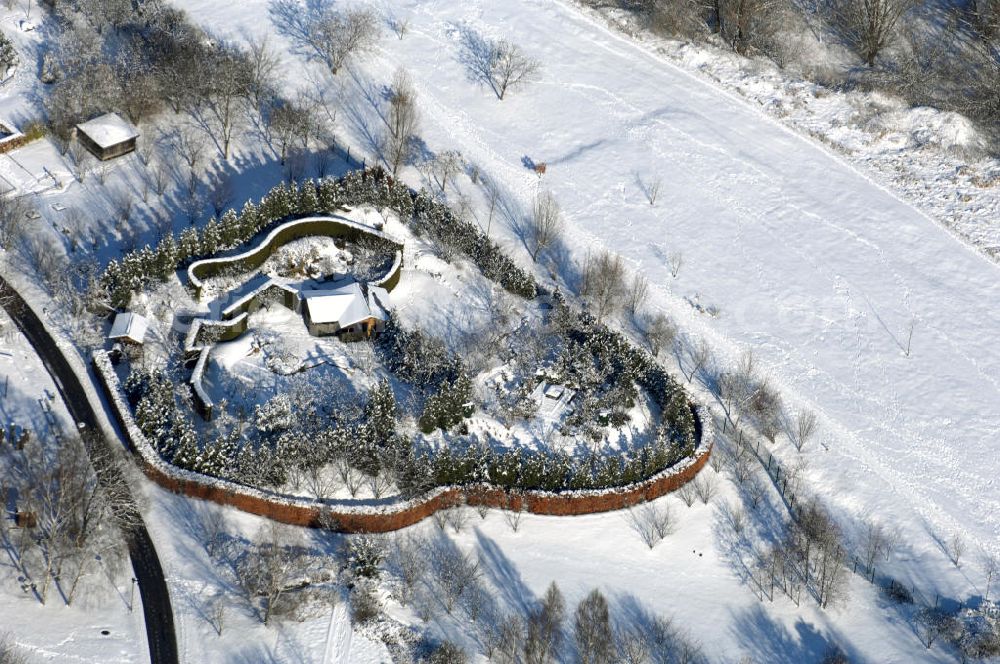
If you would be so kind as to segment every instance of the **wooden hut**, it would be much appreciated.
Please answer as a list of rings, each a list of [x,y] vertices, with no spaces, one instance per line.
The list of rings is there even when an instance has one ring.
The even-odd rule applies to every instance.
[[[139,132],[133,125],[114,113],[109,113],[77,125],[77,140],[89,150],[94,156],[103,161],[124,155],[135,150]]]

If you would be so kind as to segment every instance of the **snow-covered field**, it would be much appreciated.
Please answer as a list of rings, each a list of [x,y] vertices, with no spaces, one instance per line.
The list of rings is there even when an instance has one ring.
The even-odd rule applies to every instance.
[[[814,453],[814,476],[824,493],[859,508],[879,504],[878,513],[907,523],[915,538],[928,528],[943,537],[959,529],[989,547],[1000,529],[998,494],[989,482],[996,468],[982,463],[998,425],[1000,355],[990,333],[997,328],[998,268],[957,241],[925,215],[848,164],[733,97],[628,41],[564,2],[526,1],[506,3],[397,2],[391,10],[412,20],[404,40],[382,39],[378,55],[358,68],[374,84],[385,82],[399,65],[408,68],[419,91],[423,137],[433,149],[459,148],[467,160],[506,185],[515,204],[526,210],[537,189],[554,191],[571,225],[566,237],[576,257],[602,245],[621,253],[655,285],[655,302],[674,316],[688,333],[710,337],[722,363],[741,347],[753,346],[791,397],[822,410],[824,447]],[[543,64],[542,80],[501,101],[468,78],[461,62],[463,29],[494,37],[511,36]],[[266,30],[267,2],[248,2],[237,16],[220,5],[180,2],[200,23],[238,30]],[[717,320],[700,317],[682,297],[695,295],[722,310]],[[661,179],[664,186],[655,207],[646,202],[639,180]],[[684,264],[677,279],[671,279],[663,254],[683,251]],[[549,165],[542,180],[521,165],[524,156]],[[903,352],[911,323],[914,328],[910,356]],[[286,67],[302,66],[293,56],[285,55]]]
[[[963,244],[919,208],[940,214],[931,200],[950,196],[939,181],[926,195],[910,190],[911,203],[818,142],[798,135],[751,105],[620,35],[563,1],[524,0],[513,2],[387,2],[384,9],[411,21],[405,39],[384,36],[377,53],[344,78],[345,131],[364,149],[364,127],[376,116],[351,94],[360,87],[384,85],[397,67],[406,66],[417,88],[422,116],[421,135],[432,150],[455,149],[506,189],[516,214],[524,214],[539,188],[554,192],[570,222],[566,241],[575,259],[600,246],[616,250],[654,283],[654,302],[678,321],[686,335],[709,338],[719,364],[728,365],[742,348],[753,347],[794,408],[812,408],[821,413],[820,441],[810,452],[809,484],[846,519],[863,515],[903,527],[908,561],[901,573],[929,590],[964,600],[982,589],[976,562],[951,575],[941,542],[960,532],[976,547],[997,551],[1000,514],[991,443],[999,426],[1000,352],[992,339],[1000,321],[994,305],[1000,298],[999,268]],[[513,39],[543,64],[542,79],[501,101],[470,79],[461,63],[463,31]],[[197,21],[231,31],[269,31],[266,1],[246,2],[237,16],[222,5],[182,1]],[[642,184],[658,179],[664,184],[656,205],[647,203]],[[671,278],[664,256],[681,251],[685,261],[677,279]],[[720,316],[709,320],[691,307],[685,297],[718,307]],[[525,159],[549,165],[541,180],[522,165]],[[996,193],[984,189],[985,203],[970,210],[993,210]],[[534,561],[532,540],[516,549]],[[713,639],[710,645],[721,656],[728,642]],[[589,556],[579,556],[579,564],[602,570]],[[286,67],[302,67],[293,56],[286,56]],[[791,460],[795,453],[787,444],[780,455]],[[627,579],[609,578],[608,583],[628,587]],[[511,250],[521,251],[508,234]]]
[[[977,551],[1000,553],[1000,489],[994,442],[1000,426],[999,267],[954,237],[946,226],[986,250],[1000,246],[995,162],[964,163],[968,131],[961,119],[886,103],[871,117],[872,97],[822,93],[705,48],[632,41],[566,0],[384,0],[379,11],[410,20],[402,41],[386,31],[375,52],[329,85],[340,92],[339,135],[371,161],[370,131],[381,121],[367,100],[403,66],[417,87],[422,138],[433,152],[455,149],[502,189],[506,216],[524,216],[541,188],[555,193],[568,221],[566,244],[575,261],[603,246],[620,253],[653,284],[651,302],[676,320],[686,338],[707,338],[719,366],[731,365],[742,349],[752,347],[792,407],[820,413],[819,438],[808,449],[807,486],[827,500],[848,528],[862,515],[902,529],[903,541],[889,571],[924,594],[965,601],[984,591]],[[573,602],[597,585],[619,604],[630,594],[647,609],[673,616],[717,661],[806,662],[820,660],[828,642],[838,643],[860,662],[947,661],[942,649],[925,650],[897,611],[855,576],[849,606],[824,612],[783,599],[762,604],[742,581],[721,533],[718,506],[686,508],[668,498],[681,517],[677,532],[650,552],[618,514],[571,518],[527,517],[516,534],[495,513],[457,537],[460,546],[482,552],[486,576],[498,596],[513,604],[537,597],[556,579]],[[209,507],[149,489],[152,513],[149,524],[171,584],[184,661],[388,661],[386,652],[355,633],[351,649],[326,657],[330,634],[347,641],[344,612],[269,629],[235,610],[221,638],[204,619],[204,598],[224,587],[191,527],[192,513]],[[117,606],[81,613],[9,599],[0,603],[2,624],[44,661],[135,661],[145,656],[140,619]],[[511,38],[542,63],[541,79],[501,100],[469,78],[462,63],[464,34]],[[304,63],[275,32],[265,0],[230,3],[178,0],[197,22],[227,36],[268,33],[281,51],[288,90],[309,84]],[[69,182],[38,197],[43,219],[60,228],[63,202],[89,210],[88,223],[111,229],[114,207],[106,192],[118,188],[141,189],[135,155],[116,163],[107,187]],[[0,161],[0,175],[34,191],[42,180],[39,163],[66,181],[71,168],[43,142]],[[234,159],[238,197],[259,194],[280,178],[281,169],[248,141]],[[21,65],[0,109],[20,122],[30,114],[30,65]],[[526,266],[531,261],[499,213],[491,229]],[[953,568],[943,548],[953,534],[963,534],[970,545],[962,569]],[[458,180],[485,225],[487,205],[478,189],[465,177]],[[458,637],[471,626],[442,618],[429,629]],[[259,522],[231,512],[230,525],[250,537]],[[787,442],[778,442],[777,455],[792,465],[798,455]],[[657,203],[650,205],[643,190],[656,180],[663,183]],[[680,252],[685,259],[674,279],[666,256]],[[401,294],[419,296],[419,283],[404,278]],[[16,37],[20,49],[37,47],[35,33]],[[111,637],[90,636],[95,623],[108,624]],[[166,212],[180,221],[180,204],[167,197]],[[718,308],[719,316],[708,318],[689,303]],[[415,185],[425,176],[412,166],[403,175]],[[390,604],[391,614],[417,623],[406,610]],[[546,162],[541,179],[523,164]],[[133,216],[152,221],[144,204]]]

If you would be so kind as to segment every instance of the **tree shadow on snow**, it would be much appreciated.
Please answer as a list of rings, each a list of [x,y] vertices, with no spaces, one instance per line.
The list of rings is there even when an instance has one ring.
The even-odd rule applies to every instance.
[[[730,630],[741,645],[742,651],[752,661],[773,664],[798,664],[823,661],[837,647],[846,654],[849,662],[861,660],[841,638],[823,633],[816,626],[799,617],[794,623],[794,633],[767,614],[761,605],[756,605],[748,609],[734,614]]]
[[[480,563],[485,574],[509,608],[522,615],[527,614],[533,607],[535,603],[535,596],[523,581],[520,573],[496,542],[484,534],[479,528],[474,528],[479,549]]]

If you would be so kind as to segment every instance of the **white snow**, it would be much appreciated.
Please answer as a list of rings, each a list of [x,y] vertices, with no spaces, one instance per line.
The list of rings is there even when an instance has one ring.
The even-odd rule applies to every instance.
[[[348,130],[362,150],[369,150],[364,131],[380,121],[361,91],[387,82],[398,67],[406,67],[416,87],[422,119],[421,138],[435,151],[455,149],[503,189],[503,204],[492,230],[527,265],[526,255],[502,220],[523,218],[540,188],[554,192],[568,220],[567,245],[574,259],[603,246],[619,252],[652,282],[651,304],[675,318],[685,338],[707,338],[721,367],[730,364],[742,348],[753,347],[793,410],[812,409],[820,413],[820,439],[808,452],[807,482],[847,521],[865,515],[902,528],[908,552],[894,572],[961,600],[977,592],[978,572],[965,577],[951,569],[939,542],[962,532],[974,547],[998,551],[1000,492],[994,443],[1000,424],[1000,347],[994,342],[1000,319],[1000,270],[942,228],[946,226],[986,248],[996,236],[997,188],[966,186],[965,172],[989,172],[991,165],[969,162],[961,172],[962,156],[934,150],[973,142],[961,121],[951,125],[954,135],[898,140],[895,126],[879,141],[849,126],[835,138],[829,121],[853,100],[804,86],[801,94],[769,83],[765,93],[794,103],[766,116],[752,70],[691,45],[665,58],[654,43],[635,43],[567,2],[552,0],[475,1],[399,0],[385,3],[385,12],[410,19],[404,39],[383,38],[376,54],[343,79]],[[596,553],[589,539],[608,524],[595,517],[589,530],[560,521],[551,527],[565,536],[549,550],[553,564],[543,569],[540,536],[522,535],[502,546],[537,595],[550,578],[600,570],[610,584],[665,609],[676,601],[713,655],[732,654],[746,634],[738,609],[719,616],[715,604],[740,601],[731,577],[712,588],[647,584],[654,566],[616,548],[605,556]],[[542,79],[500,101],[468,78],[460,60],[464,30],[509,37],[542,63]],[[868,630],[858,630],[860,615],[872,616],[874,598],[860,590],[850,612],[833,618],[841,635],[881,662],[929,658],[883,614]],[[180,3],[203,23],[254,33],[269,32],[266,0],[252,0],[235,13],[223,6],[192,0]],[[465,194],[474,198],[478,220],[485,226],[488,206],[468,180],[461,180]],[[565,559],[568,532],[588,554],[572,564]],[[650,205],[643,191],[655,179],[664,183],[656,205]],[[666,263],[672,251],[685,258],[676,280]],[[523,166],[525,159],[548,164],[542,178]],[[776,452],[791,463],[798,455],[783,441]],[[881,656],[888,629],[895,655]],[[704,549],[719,547],[701,529]],[[793,634],[794,609],[782,617]],[[405,176],[417,183],[421,175],[411,168]],[[741,97],[720,88],[746,88]],[[947,134],[949,119],[935,114]],[[730,79],[711,85],[708,75]],[[820,110],[795,111],[803,103]],[[711,571],[713,580],[730,572]]]
[[[537,189],[552,190],[566,213],[568,253],[579,262],[589,249],[612,248],[652,282],[651,304],[673,316],[685,338],[707,338],[721,367],[728,365],[742,348],[752,346],[793,409],[812,409],[821,414],[819,441],[808,450],[807,481],[846,520],[865,515],[902,528],[905,545],[890,567],[893,575],[959,601],[982,591],[981,570],[971,550],[1000,548],[1000,489],[995,443],[1000,424],[999,269],[941,229],[946,227],[981,248],[1000,247],[997,163],[969,156],[978,141],[963,118],[926,109],[910,110],[857,93],[839,94],[779,78],[764,68],[697,46],[648,41],[637,44],[563,0],[468,1],[390,0],[378,6],[410,21],[404,40],[384,35],[375,54],[330,85],[342,91],[341,138],[372,161],[365,132],[381,122],[364,93],[388,82],[397,67],[406,66],[417,87],[422,137],[430,150],[457,149],[503,190],[491,233],[527,266],[530,261],[506,224],[528,211]],[[458,538],[463,547],[491,552],[498,593],[536,598],[554,578],[576,599],[594,585],[668,614],[695,634],[714,658],[796,662],[818,660],[817,644],[836,639],[861,660],[887,662],[946,661],[943,651],[920,646],[901,614],[883,604],[870,586],[854,578],[849,608],[828,613],[782,601],[761,604],[743,583],[720,534],[716,510],[701,506],[683,512],[677,533],[651,552],[639,543],[620,514],[565,519],[527,516],[520,532],[508,533],[496,514]],[[326,634],[344,633],[327,619],[266,631],[244,615],[219,639],[197,613],[207,584],[223,585],[190,529],[189,512],[207,507],[151,488],[151,530],[168,568],[186,661],[318,661]],[[95,182],[69,184],[69,166],[46,141],[0,157],[0,176],[20,189],[56,196],[88,209],[95,249],[111,205]],[[460,61],[461,31],[510,37],[543,63],[541,80],[500,100],[468,79]],[[232,35],[274,33],[265,0],[225,3],[183,0],[176,3],[206,26]],[[409,256],[399,290],[405,314],[432,320],[437,313],[415,305],[421,295],[465,309],[469,290],[414,271]],[[0,605],[19,641],[59,644],[51,612],[20,612],[16,602]],[[250,149],[240,195],[268,188],[280,177],[280,168]],[[289,85],[323,79],[317,67],[303,64],[274,34]],[[963,532],[971,545],[963,569],[951,568],[939,542]],[[467,177],[457,181],[485,228],[488,206]],[[111,256],[125,237],[109,225],[100,256]],[[658,178],[664,183],[657,205],[648,204],[642,189]],[[79,652],[80,661],[105,661],[111,656],[90,645]],[[109,182],[138,188],[139,174],[123,170]],[[684,264],[675,279],[666,263],[671,252],[683,252]],[[2,100],[5,117],[25,107],[27,97]],[[45,222],[58,232],[69,220],[44,208]],[[523,167],[523,158],[549,166],[543,178]],[[775,451],[787,463],[799,456],[785,441]],[[462,626],[442,621],[428,628],[462,635]],[[38,39],[38,32],[16,35],[19,47]],[[423,176],[411,167],[402,175],[416,185]],[[227,513],[230,523],[250,524],[246,515]],[[26,66],[14,77],[33,78]],[[128,646],[145,647],[140,634]]]

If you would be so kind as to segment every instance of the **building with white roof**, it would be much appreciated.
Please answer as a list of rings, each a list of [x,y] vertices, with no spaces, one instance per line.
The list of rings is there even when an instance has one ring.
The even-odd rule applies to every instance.
[[[138,345],[142,345],[149,327],[149,322],[145,317],[131,312],[117,314],[108,337],[112,341],[121,341]]]
[[[538,414],[543,420],[558,421],[569,408],[571,401],[577,392],[565,386],[550,383],[542,380],[532,392],[532,397],[538,406]]]
[[[136,139],[140,136],[137,128],[115,113],[109,113],[77,125],[77,140],[100,160],[108,160],[132,152],[136,146]]]
[[[338,335],[346,340],[366,338],[381,330],[388,319],[388,294],[385,289],[369,284],[363,284],[350,280],[332,288],[313,291],[304,291],[300,293],[303,301],[303,311],[305,322],[310,333],[315,336]]]

